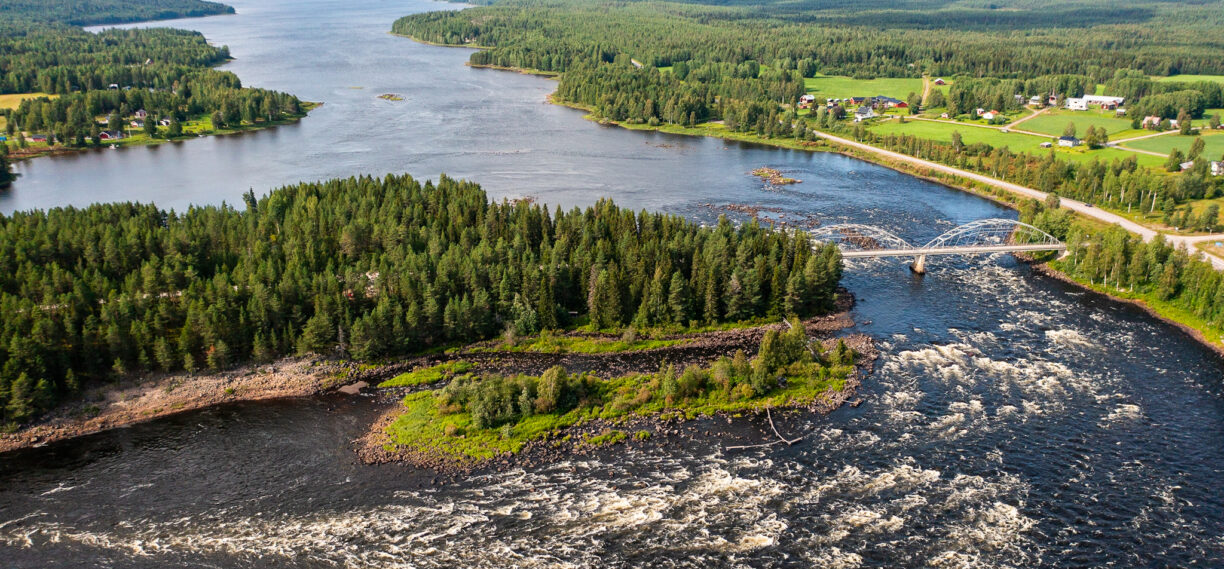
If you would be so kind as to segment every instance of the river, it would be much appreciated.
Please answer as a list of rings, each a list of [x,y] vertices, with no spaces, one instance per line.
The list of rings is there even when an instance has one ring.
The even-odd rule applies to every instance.
[[[370,398],[340,396],[223,406],[0,457],[0,565],[7,567],[834,567],[1216,567],[1224,565],[1224,438],[1224,364],[1213,353],[1140,311],[1040,276],[1008,256],[974,260],[932,259],[925,277],[914,277],[898,260],[849,263],[844,284],[857,296],[856,329],[877,338],[882,354],[862,390],[866,403],[824,417],[792,413],[778,421],[783,432],[806,437],[794,447],[727,451],[716,437],[695,444],[672,441],[433,486],[430,475],[398,465],[358,465],[350,446],[381,408]],[[259,191],[298,180],[404,170],[425,178],[441,171],[478,180],[496,197],[533,196],[551,204],[582,205],[607,195],[628,206],[669,211],[712,222],[730,204],[751,204],[778,220],[872,223],[919,242],[963,222],[1015,214],[990,202],[848,157],[777,150],[595,126],[573,111],[542,103],[552,84],[541,78],[465,68],[466,51],[421,45],[385,34],[395,16],[451,6],[424,2],[356,4],[337,0],[234,2],[240,15],[176,22],[230,46],[237,60],[228,65],[248,84],[285,90],[326,104],[299,124],[240,136],[36,160],[19,165],[23,177],[0,205],[5,211],[119,199],[151,200],[168,207],[236,200],[249,186]],[[767,188],[748,171],[766,164],[804,182],[778,189]],[[769,437],[767,425],[740,419],[732,425],[706,420],[700,428],[747,430]],[[399,104],[376,99],[388,91],[406,97]]]

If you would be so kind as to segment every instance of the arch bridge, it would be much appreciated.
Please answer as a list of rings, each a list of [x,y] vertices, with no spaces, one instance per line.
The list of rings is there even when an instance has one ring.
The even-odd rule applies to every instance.
[[[857,224],[839,224],[817,228],[810,233],[818,241],[838,244],[844,258],[912,257],[911,270],[920,274],[925,272],[926,257],[940,255],[969,255],[1003,253],[1049,251],[1065,251],[1066,246],[1055,237],[1031,225],[1011,219],[992,218],[974,221],[949,230],[921,246],[915,246],[893,233],[879,227]]]

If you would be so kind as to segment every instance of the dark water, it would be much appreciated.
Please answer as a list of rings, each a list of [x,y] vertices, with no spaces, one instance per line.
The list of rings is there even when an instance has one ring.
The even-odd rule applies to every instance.
[[[616,457],[581,458],[545,467],[485,475],[438,489],[427,484],[430,475],[399,466],[357,466],[349,446],[380,409],[367,398],[324,398],[228,406],[0,457],[0,567],[710,567],[1224,567],[1224,437],[1223,365],[1214,355],[1138,311],[1066,287],[1004,257],[969,261],[936,259],[925,278],[915,278],[897,261],[851,263],[845,283],[860,299],[854,315],[884,352],[863,389],[868,402],[823,418],[791,414],[780,428],[807,438],[787,449],[724,451],[719,441],[634,448]],[[718,141],[631,133],[589,125],[572,112],[537,103],[551,85],[540,79],[463,68],[464,54],[383,36],[392,17],[430,4],[351,6],[341,2],[237,4],[242,15],[190,23],[235,50],[235,69],[249,83],[286,89],[329,104],[296,127],[229,140],[197,140],[172,149],[136,149],[31,163],[6,209],[131,197],[142,190],[109,178],[160,151],[184,156],[145,167],[149,188],[174,187],[173,192],[145,194],[166,205],[234,199],[250,183],[260,188],[304,178],[403,168],[424,176],[441,169],[479,179],[497,195],[532,194],[550,202],[584,204],[606,194],[630,206],[667,210],[711,222],[726,204],[762,204],[777,218],[883,224],[917,243],[966,220],[1013,215],[988,202],[853,159],[724,145]],[[321,150],[314,161],[303,157],[316,142],[298,131],[327,132],[362,150],[338,158]],[[773,192],[746,173],[763,164],[805,182]],[[467,112],[497,111],[473,121],[450,109],[481,88],[498,95]],[[348,130],[343,114],[362,109],[358,119],[396,131],[394,136]],[[370,119],[381,91],[410,95],[381,120]],[[97,167],[100,197],[72,184]],[[315,40],[349,36],[344,46],[314,46]],[[43,196],[38,187],[63,188],[60,194]]]

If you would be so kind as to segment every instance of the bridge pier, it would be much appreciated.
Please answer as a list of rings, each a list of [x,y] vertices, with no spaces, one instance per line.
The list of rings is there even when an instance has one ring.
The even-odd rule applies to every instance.
[[[925,265],[926,255],[918,255],[915,259],[910,265],[911,271],[916,274],[921,275],[925,274]]]

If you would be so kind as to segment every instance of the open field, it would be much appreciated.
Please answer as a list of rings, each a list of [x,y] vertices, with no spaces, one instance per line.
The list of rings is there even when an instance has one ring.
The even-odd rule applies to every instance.
[[[0,109],[16,109],[23,100],[43,97],[55,98],[59,95],[48,94],[39,92],[39,93],[5,94],[0,94]]]
[[[912,92],[921,94],[923,90],[922,78],[880,78],[867,80],[855,79],[843,76],[827,76],[819,75],[812,78],[805,79],[805,86],[808,93],[825,98],[845,98],[855,96],[869,96],[884,95],[903,100]]]
[[[1124,143],[1120,146],[1167,154],[1175,148],[1179,149],[1184,153],[1188,152],[1195,139],[1200,137],[1172,134],[1160,136]],[[1212,160],[1220,160],[1224,152],[1224,132],[1213,132],[1202,136],[1206,145],[1204,156]]]
[[[1090,151],[1086,147],[1066,148],[1055,147],[1050,149],[1040,147],[1040,143],[1051,141],[1047,138],[1019,133],[1005,133],[998,129],[981,127],[947,121],[910,121],[902,124],[898,121],[881,122],[871,127],[872,131],[878,134],[908,134],[928,139],[950,142],[953,131],[960,132],[964,144],[985,143],[997,148],[1005,146],[1016,152],[1026,152],[1032,154],[1043,154],[1052,151],[1060,158],[1080,162],[1087,162],[1095,159],[1107,162],[1117,159],[1125,159],[1133,156],[1137,157],[1140,166],[1159,167],[1163,165],[1163,158],[1131,152],[1115,148],[1104,148]],[[1022,128],[1028,126],[1033,120],[1023,124]]]
[[[1161,82],[1187,82],[1210,81],[1224,83],[1224,75],[1197,75],[1187,74],[1185,75],[1178,75],[1163,77],[1156,77],[1155,80]]]
[[[1041,115],[1025,122],[1020,128],[1057,137],[1062,135],[1063,131],[1068,123],[1075,123],[1077,135],[1082,137],[1090,126],[1095,127],[1103,127],[1111,138],[1124,138],[1151,133],[1145,131],[1132,129],[1130,119],[1114,117],[1112,111],[1105,113],[1092,110],[1084,111],[1071,111],[1059,109],[1047,111]]]

